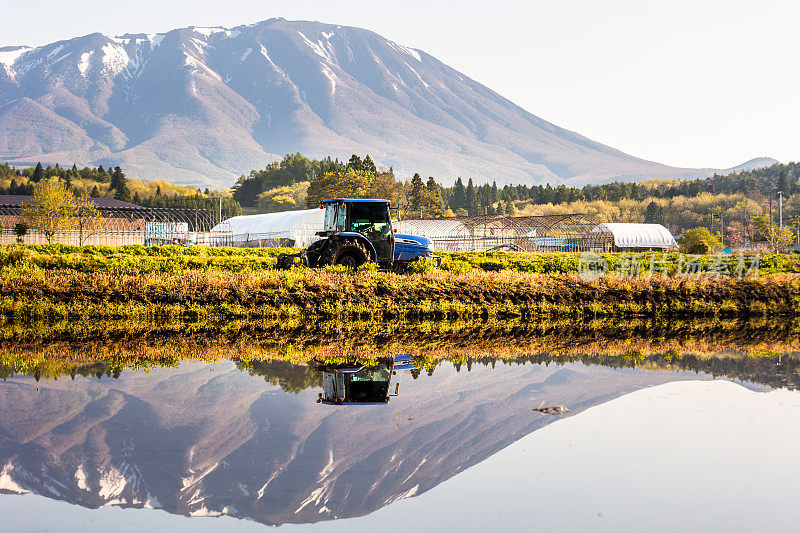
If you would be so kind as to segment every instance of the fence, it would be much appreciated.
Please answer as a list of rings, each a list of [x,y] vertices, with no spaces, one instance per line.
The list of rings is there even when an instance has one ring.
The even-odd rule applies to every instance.
[[[200,245],[223,246],[232,244],[231,236],[225,231],[211,231],[217,221],[215,212],[198,209],[166,208],[148,208],[126,204],[122,206],[109,206],[100,204],[97,208],[102,218],[80,222],[79,219],[73,219],[68,229],[55,232],[50,238],[34,228],[29,228],[25,235],[18,235],[16,227],[20,221],[20,205],[0,205],[0,243],[7,244],[18,242],[33,244],[45,244],[49,241],[67,244],[102,245],[114,246],[135,244],[148,246],[172,244],[179,245]]]
[[[614,238],[612,234],[584,215],[566,214],[560,215],[513,217],[498,215],[429,219],[411,219],[394,222],[397,232],[426,236],[431,239],[436,250],[453,252],[506,250],[511,251],[604,251],[613,249]],[[217,223],[216,213],[193,209],[149,208],[135,207],[100,207],[102,219],[95,227],[57,232],[51,241],[68,244],[106,245],[113,246],[132,244],[145,245],[194,245],[260,247],[278,247],[293,246],[298,238],[290,226],[283,230],[260,233],[235,234],[227,222]],[[0,207],[0,243],[7,244],[20,240],[13,229],[19,218],[19,208]],[[22,242],[34,244],[47,243],[46,235],[30,229],[28,234],[22,237]]]
[[[613,248],[614,238],[610,231],[598,227],[598,223],[583,215],[575,214],[514,217],[495,215],[432,219],[410,219],[397,222],[396,226],[399,232],[425,236],[431,239],[436,250],[453,252],[505,250],[516,251],[605,251]]]

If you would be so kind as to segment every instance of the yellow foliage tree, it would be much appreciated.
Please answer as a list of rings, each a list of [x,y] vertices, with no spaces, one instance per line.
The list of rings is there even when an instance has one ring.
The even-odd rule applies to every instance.
[[[707,228],[703,227],[699,227],[683,231],[679,239],[680,250],[685,253],[696,254],[704,254],[715,251],[721,248],[722,244],[718,236],[711,234]]]
[[[55,181],[44,181],[36,184],[33,196],[31,200],[23,204],[20,217],[32,228],[42,233],[50,244],[55,234],[71,229],[74,222],[73,215],[76,208],[75,196],[67,188],[65,184]]]
[[[341,170],[330,171],[313,178],[309,187],[306,203],[309,208],[317,206],[321,200],[329,198],[363,198],[367,197],[374,180],[374,176],[362,171],[356,171],[351,168],[347,167]]]
[[[369,192],[369,196],[373,198],[386,199],[390,200],[392,205],[396,207],[401,205],[404,200],[404,187],[402,183],[396,180],[393,174],[389,172],[385,172],[377,175],[373,183]]]
[[[258,195],[258,205],[261,212],[267,213],[301,209],[306,204],[306,200],[310,183],[308,180],[288,186],[275,188],[264,192]]]

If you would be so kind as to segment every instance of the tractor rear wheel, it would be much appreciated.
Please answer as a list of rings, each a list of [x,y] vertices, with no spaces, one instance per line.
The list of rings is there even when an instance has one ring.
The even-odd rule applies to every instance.
[[[370,258],[370,254],[366,247],[362,243],[355,240],[338,240],[329,242],[321,257],[319,262],[320,266],[327,265],[341,265],[346,267],[355,269],[367,262]]]

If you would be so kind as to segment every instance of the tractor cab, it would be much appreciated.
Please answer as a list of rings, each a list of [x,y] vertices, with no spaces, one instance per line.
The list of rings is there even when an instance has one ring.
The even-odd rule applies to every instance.
[[[369,365],[352,364],[332,365],[321,366],[317,369],[323,374],[323,392],[319,393],[317,402],[332,405],[375,405],[388,404],[390,397],[399,395],[399,382],[394,384],[394,392],[391,391],[392,379],[400,372],[413,370],[417,368],[413,363],[410,355],[398,355],[391,359],[380,359]]]
[[[389,208],[390,204],[389,200],[375,199],[327,199],[320,204],[325,210],[323,231],[317,233],[321,237],[329,237],[336,235],[344,237],[351,233],[353,237],[363,236],[371,246],[374,257],[379,264],[391,264],[394,256],[394,234],[392,230],[391,219]]]

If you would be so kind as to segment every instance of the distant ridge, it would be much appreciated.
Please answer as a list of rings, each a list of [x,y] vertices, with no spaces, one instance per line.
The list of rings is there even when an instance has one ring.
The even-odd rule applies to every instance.
[[[114,37],[96,33],[39,47],[0,47],[0,160],[18,164],[51,163],[121,165],[133,176],[201,186],[228,186],[241,174],[266,165],[286,153],[298,151],[312,157],[334,156],[346,159],[353,153],[369,153],[380,165],[391,166],[402,175],[417,171],[448,182],[460,177],[500,183],[579,183],[671,177],[700,177],[715,172],[709,169],[680,169],[636,158],[540,119],[422,51],[399,45],[365,29],[276,18],[237,28],[183,28],[160,34],[130,34]]]
[[[736,166],[722,171],[719,173],[724,174],[766,168],[774,165],[780,163],[778,160],[766,157],[758,157]]]

